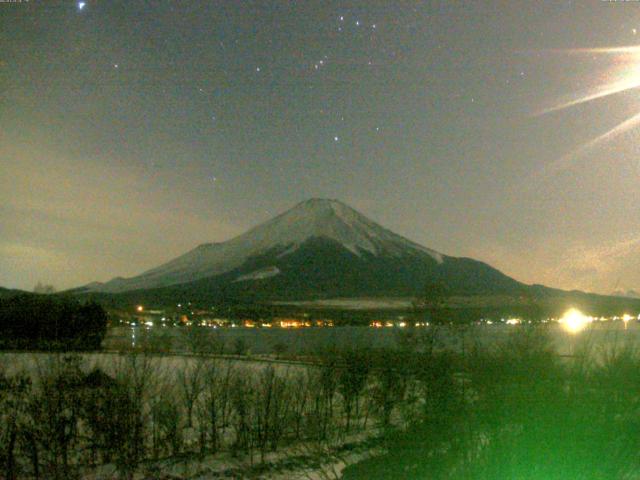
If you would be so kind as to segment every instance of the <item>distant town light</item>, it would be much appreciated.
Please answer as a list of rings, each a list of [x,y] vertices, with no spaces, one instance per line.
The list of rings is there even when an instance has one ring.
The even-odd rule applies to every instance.
[[[145,308],[141,305],[138,305],[136,308],[136,309],[138,312],[142,312],[144,309]]]
[[[567,310],[559,321],[563,328],[570,333],[578,333],[586,328],[592,320],[592,318],[585,315],[577,309],[573,308]]]

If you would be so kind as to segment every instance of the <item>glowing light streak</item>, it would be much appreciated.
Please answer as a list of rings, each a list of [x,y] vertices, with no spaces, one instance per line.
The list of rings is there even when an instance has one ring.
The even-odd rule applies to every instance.
[[[562,50],[553,50],[549,52],[572,55],[605,55],[609,57],[608,61],[609,65],[605,75],[608,80],[593,88],[577,98],[562,102],[537,112],[537,115],[544,115],[640,88],[640,46],[626,46],[622,47],[572,49]],[[640,124],[640,113],[637,113],[600,135],[588,141],[543,169],[542,173],[549,173],[566,168],[579,157],[583,156],[604,143],[632,130]]]

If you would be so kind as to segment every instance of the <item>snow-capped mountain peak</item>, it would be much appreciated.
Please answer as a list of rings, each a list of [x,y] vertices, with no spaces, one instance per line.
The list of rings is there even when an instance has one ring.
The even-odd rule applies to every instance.
[[[96,290],[113,292],[178,284],[226,273],[238,268],[250,259],[272,252],[278,252],[277,259],[292,253],[310,239],[323,239],[335,242],[356,256],[368,255],[394,257],[409,254],[427,255],[440,264],[444,257],[439,253],[421,246],[384,228],[338,200],[320,199],[310,199],[299,204],[280,215],[226,242],[202,244],[189,252],[163,265],[132,278],[113,280],[100,286]],[[269,272],[277,272],[272,268]]]
[[[277,245],[295,247],[310,238],[324,238],[336,241],[353,253],[359,255],[365,251],[375,255],[383,253],[393,254],[405,248],[417,248],[432,255],[437,261],[441,261],[441,255],[434,251],[427,249],[405,239],[380,226],[355,210],[338,200],[320,199],[311,199],[297,205],[284,213],[231,241],[241,240],[259,248],[267,248]]]

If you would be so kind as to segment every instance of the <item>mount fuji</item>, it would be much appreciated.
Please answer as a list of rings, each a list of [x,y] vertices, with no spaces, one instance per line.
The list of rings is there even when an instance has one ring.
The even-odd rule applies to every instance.
[[[120,293],[140,290],[189,295],[215,299],[226,298],[257,297],[274,300],[297,300],[363,296],[411,296],[421,292],[426,284],[436,282],[444,283],[452,294],[517,294],[528,287],[486,264],[472,259],[451,257],[420,245],[386,229],[340,201],[323,199],[311,199],[297,205],[277,217],[225,242],[204,244],[162,265],[130,278],[117,278],[105,283],[92,283],[78,290],[85,292]]]

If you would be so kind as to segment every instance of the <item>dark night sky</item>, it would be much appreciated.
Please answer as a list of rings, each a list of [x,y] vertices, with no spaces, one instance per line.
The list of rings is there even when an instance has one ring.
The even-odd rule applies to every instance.
[[[608,293],[617,288],[640,288],[640,170],[635,123],[590,143],[639,112],[640,54],[633,49],[621,52],[585,49],[632,46],[640,41],[640,3],[591,1],[400,2],[128,0],[45,1],[0,2],[0,286],[31,289],[38,280],[63,288],[139,273],[205,242],[223,241],[309,197],[338,198],[390,229],[443,253],[481,259],[522,281]],[[565,108],[554,107],[593,95],[602,97]]]

